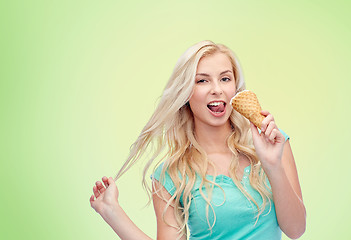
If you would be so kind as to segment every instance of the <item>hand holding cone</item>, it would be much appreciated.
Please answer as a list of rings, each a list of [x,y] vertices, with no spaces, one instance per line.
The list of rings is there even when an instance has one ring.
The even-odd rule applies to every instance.
[[[236,94],[231,100],[231,104],[234,109],[249,120],[250,121],[257,127],[261,130],[261,124],[265,117],[260,113],[262,110],[257,98],[257,96],[252,91],[248,90],[244,90]]]

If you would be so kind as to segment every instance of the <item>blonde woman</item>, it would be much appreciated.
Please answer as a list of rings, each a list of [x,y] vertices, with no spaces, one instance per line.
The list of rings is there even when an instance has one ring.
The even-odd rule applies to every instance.
[[[208,41],[202,41],[189,48],[179,59],[154,113],[131,148],[131,153],[115,179],[104,177],[93,186],[93,194],[90,198],[91,205],[113,229],[121,239],[150,239],[129,218],[118,203],[118,191],[115,181],[143,156],[144,152],[153,145],[154,155],[147,163],[144,170],[143,183],[151,194],[157,220],[157,239],[281,239],[282,231],[290,238],[298,238],[304,233],[306,224],[306,214],[294,159],[287,135],[276,126],[273,116],[267,111],[261,112],[265,117],[261,127],[261,132],[251,123],[230,107],[230,101],[236,92],[244,90],[245,84],[239,64],[232,51],[225,46]],[[152,189],[147,185],[147,171],[156,158],[158,162],[152,178]]]

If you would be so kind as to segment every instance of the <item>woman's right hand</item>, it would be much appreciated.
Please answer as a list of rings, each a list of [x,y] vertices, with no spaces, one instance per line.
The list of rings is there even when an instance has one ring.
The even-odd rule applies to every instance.
[[[114,208],[119,207],[118,198],[119,193],[116,184],[113,179],[112,177],[107,178],[105,175],[102,179],[102,181],[104,185],[99,181],[97,181],[95,185],[93,187],[93,193],[94,193],[90,198],[90,203],[92,208],[101,215],[104,219],[108,218],[109,213],[111,213]]]
[[[120,206],[118,201],[118,197],[119,193],[115,182],[112,177],[108,178],[104,176],[102,179],[103,184],[98,180],[93,188],[93,194],[90,198],[90,203],[92,208],[101,215],[103,219],[107,222],[120,238],[121,239],[125,239],[152,240],[146,234],[135,225]]]

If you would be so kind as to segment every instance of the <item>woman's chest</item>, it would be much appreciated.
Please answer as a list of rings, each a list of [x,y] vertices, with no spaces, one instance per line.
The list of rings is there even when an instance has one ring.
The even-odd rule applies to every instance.
[[[238,232],[252,228],[255,226],[257,218],[257,208],[255,204],[237,188],[235,184],[226,176],[217,176],[216,181],[219,185],[213,188],[211,196],[210,205],[208,205],[209,197],[205,188],[195,188],[192,192],[192,199],[189,211],[189,215],[188,226],[192,236],[203,236],[204,234],[208,234],[208,230],[212,228],[212,234],[227,234],[231,232]],[[262,203],[262,199],[258,192],[249,187],[244,186],[249,183],[248,179],[242,181],[245,190],[249,193],[260,207]],[[269,214],[269,205],[264,212]],[[271,212],[269,215],[275,216],[275,213]]]
[[[209,159],[209,160],[212,164],[209,165],[207,172],[208,175],[216,176],[217,175],[221,175],[230,176],[229,170],[231,169],[233,162],[237,161],[238,166],[235,173],[237,175],[238,179],[242,179],[242,178],[244,174],[244,169],[248,166],[250,165],[250,160],[245,156],[240,154],[237,158],[234,157],[232,153],[225,154],[221,153],[216,153],[218,154],[212,154],[208,155]]]
[[[209,195],[205,187],[192,189],[192,200],[189,211],[190,217],[192,216],[203,222],[207,222],[207,215],[211,223],[215,217],[225,221],[235,219],[237,222],[254,220],[255,216],[257,213],[257,208],[253,201],[247,196],[234,184],[230,178],[224,175],[220,175],[216,177],[217,187],[216,184]],[[261,198],[257,191],[250,188],[245,187],[245,180],[242,180],[244,191],[247,191],[257,204],[262,204]],[[211,206],[207,206],[208,201]]]

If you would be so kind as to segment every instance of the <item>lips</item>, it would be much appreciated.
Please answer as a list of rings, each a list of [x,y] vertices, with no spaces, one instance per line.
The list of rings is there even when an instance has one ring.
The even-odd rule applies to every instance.
[[[226,103],[223,101],[213,101],[211,102],[206,106],[210,109],[211,112],[218,114],[224,112]]]

